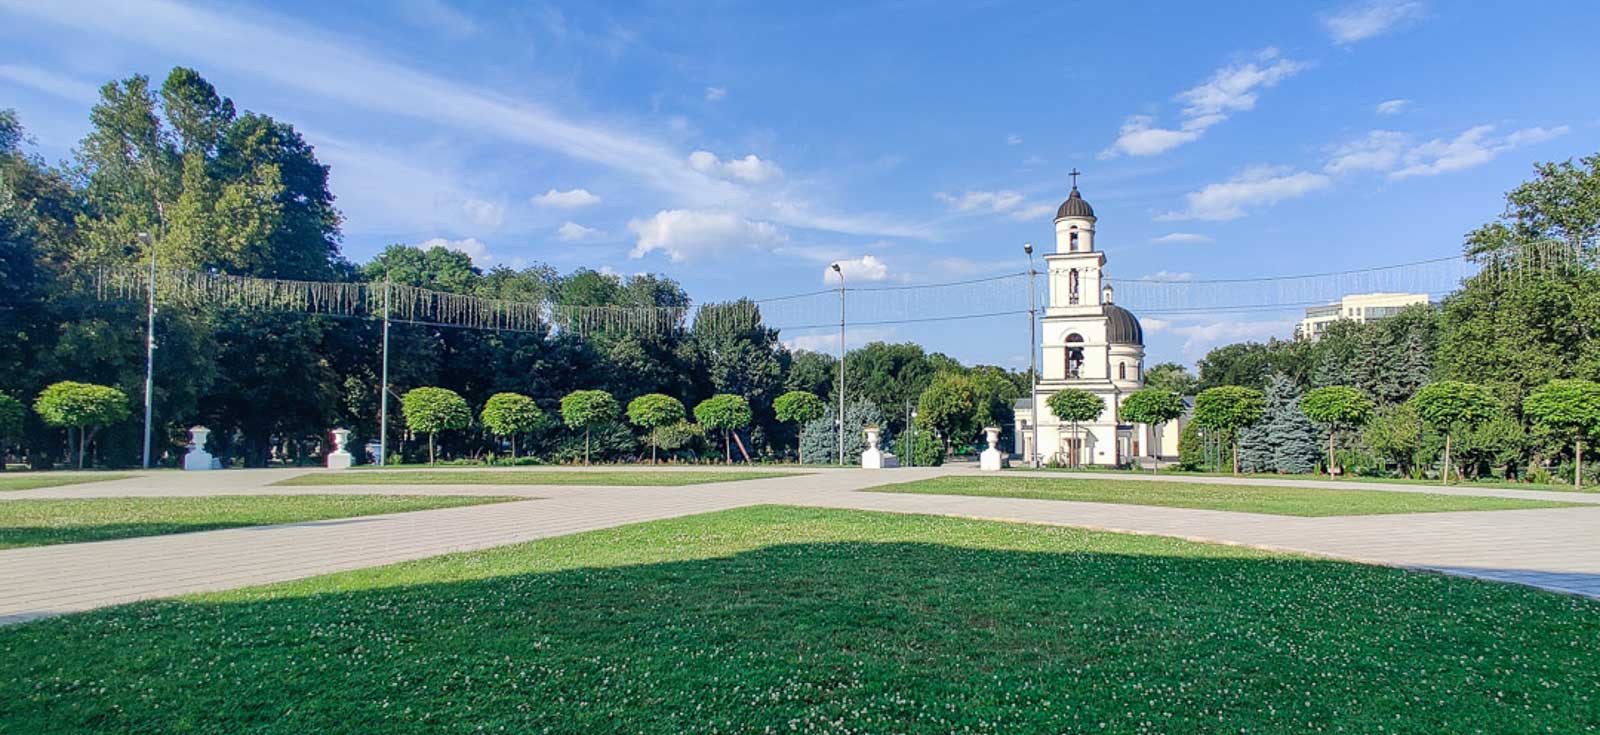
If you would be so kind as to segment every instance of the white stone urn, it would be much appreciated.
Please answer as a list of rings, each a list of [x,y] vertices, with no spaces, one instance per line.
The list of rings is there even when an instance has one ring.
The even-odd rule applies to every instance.
[[[989,471],[999,471],[1007,464],[1005,456],[997,449],[1001,429],[997,427],[985,427],[985,431],[988,447],[980,453],[980,470]]]
[[[199,425],[189,428],[190,438],[187,452],[184,457],[183,470],[198,471],[217,469],[219,465],[215,458],[204,449],[210,432],[208,428]]]
[[[349,429],[335,428],[331,432],[335,449],[326,457],[326,468],[331,469],[349,469],[353,464],[353,457],[346,448],[350,433]]]
[[[879,448],[881,433],[880,427],[868,425],[865,429],[866,450],[863,452],[861,461],[863,469],[881,469],[885,466],[883,453]]]

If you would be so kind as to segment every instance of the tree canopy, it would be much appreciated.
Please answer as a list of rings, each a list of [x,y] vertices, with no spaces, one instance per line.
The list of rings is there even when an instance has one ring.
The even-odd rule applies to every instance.
[[[402,411],[408,428],[413,432],[428,434],[429,463],[436,462],[434,438],[441,431],[466,428],[471,422],[470,408],[465,399],[450,389],[435,387],[419,387],[406,392],[401,398]]]
[[[1375,408],[1374,402],[1363,391],[1347,386],[1326,386],[1309,391],[1300,401],[1300,409],[1310,420],[1328,427],[1329,438],[1327,464],[1330,473],[1334,471],[1336,459],[1335,436],[1339,430],[1349,430],[1359,428],[1367,422]]]
[[[1233,436],[1233,462],[1235,475],[1239,470],[1239,446],[1237,434],[1240,430],[1262,420],[1266,409],[1266,400],[1261,390],[1235,385],[1224,385],[1205,389],[1197,395],[1194,406],[1193,421],[1200,426]]]
[[[1501,406],[1490,391],[1480,385],[1458,381],[1441,381],[1424,386],[1409,401],[1422,421],[1445,435],[1441,476],[1444,483],[1448,484],[1452,465],[1451,444],[1455,437],[1493,418]]]
[[[485,403],[480,416],[483,425],[494,434],[511,440],[513,458],[517,457],[516,442],[517,435],[533,431],[543,419],[543,412],[532,398],[519,393],[509,392],[501,392],[493,395]]]
[[[1536,425],[1574,444],[1575,486],[1581,490],[1583,479],[1583,452],[1585,440],[1600,434],[1600,384],[1586,380],[1567,379],[1551,381],[1535,389],[1523,400],[1523,411]]]
[[[727,445],[732,432],[749,426],[753,418],[750,405],[742,396],[731,394],[717,394],[695,406],[694,413],[697,421],[707,429],[720,430],[724,432],[726,461],[731,462],[731,448]]]
[[[601,390],[591,389],[573,391],[562,398],[560,404],[560,410],[563,421],[568,428],[576,430],[583,430],[585,439],[584,456],[585,465],[590,463],[591,439],[593,428],[615,421],[620,408],[611,393]]]
[[[681,422],[685,419],[685,406],[675,398],[658,393],[644,395],[630,401],[626,410],[629,421],[635,425],[646,430],[650,435],[652,452],[651,459],[653,464],[656,460],[656,452],[659,445],[657,434],[662,428]]]

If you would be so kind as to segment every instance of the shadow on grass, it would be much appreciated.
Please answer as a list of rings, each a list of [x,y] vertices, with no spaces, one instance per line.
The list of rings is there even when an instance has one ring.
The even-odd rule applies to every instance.
[[[256,526],[259,522],[242,521],[238,522],[219,521],[202,523],[98,523],[91,525],[76,525],[64,527],[30,526],[0,526],[0,549],[91,542]]]
[[[1600,724],[1593,693],[1600,682],[1600,607],[1589,601],[1441,576],[1165,541],[1148,548],[1201,549],[1196,555],[1017,551],[926,543],[790,543],[715,557],[411,585],[400,571],[361,578],[368,589],[323,592],[327,585],[234,595],[234,600],[151,602],[0,630],[0,719],[16,732],[441,733],[489,731],[657,733],[761,731],[765,728],[865,732],[1299,732],[1319,728],[1353,731],[1577,731]],[[448,568],[466,576],[488,576],[492,558],[465,556]],[[697,538],[677,539],[692,554]]]

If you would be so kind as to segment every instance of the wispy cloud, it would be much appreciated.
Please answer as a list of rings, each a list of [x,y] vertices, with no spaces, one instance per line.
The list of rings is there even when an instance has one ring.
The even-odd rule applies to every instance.
[[[539,206],[555,208],[569,209],[594,205],[602,201],[600,197],[591,193],[583,188],[575,188],[567,190],[561,190],[551,189],[544,193],[531,198],[531,202]]]
[[[1022,144],[1024,142],[1022,136],[1015,134],[1009,134],[1006,139],[1007,145],[1014,146]]]
[[[96,86],[92,84],[30,66],[6,64],[0,66],[0,78],[70,101],[86,105],[93,104],[98,101],[99,94]]]
[[[1181,348],[1183,355],[1191,361],[1202,357],[1214,347],[1224,344],[1245,341],[1258,341],[1273,337],[1287,337],[1291,335],[1296,321],[1291,319],[1279,320],[1241,321],[1235,316],[1223,314],[1212,316],[1197,316],[1202,321],[1171,326],[1163,330],[1186,338]]]
[[[1347,45],[1381,35],[1404,26],[1421,18],[1425,11],[1423,3],[1410,0],[1375,0],[1350,6],[1322,16],[1322,25],[1336,44]]]
[[[1191,272],[1178,272],[1163,270],[1141,277],[1141,280],[1160,282],[1186,282],[1195,280],[1195,275]]]
[[[1213,238],[1202,234],[1182,232],[1174,232],[1157,237],[1151,239],[1150,242],[1160,244],[1203,244],[1215,242]]]
[[[1341,174],[1366,170],[1385,171],[1393,169],[1408,146],[1409,136],[1396,131],[1376,130],[1368,133],[1364,138],[1337,146],[1324,170],[1331,174]]]
[[[404,20],[421,29],[436,31],[455,37],[464,37],[477,33],[478,25],[473,18],[454,7],[440,0],[401,0],[395,6]]]
[[[631,220],[627,228],[636,235],[636,243],[629,256],[637,259],[655,251],[664,252],[672,262],[683,262],[740,250],[769,249],[786,238],[772,223],[748,220],[733,212],[721,211],[663,210],[649,218]]]
[[[557,238],[564,242],[577,242],[592,239],[603,234],[600,230],[569,221],[562,224],[557,230]]]
[[[1407,99],[1391,99],[1379,103],[1375,108],[1375,113],[1381,116],[1390,116],[1399,114],[1405,111],[1411,105],[1411,100]]]
[[[1228,181],[1211,184],[1186,195],[1187,209],[1162,215],[1161,219],[1178,220],[1191,219],[1215,221],[1227,221],[1245,216],[1247,208],[1265,206],[1327,188],[1331,185],[1331,179],[1324,174],[1293,170],[1286,167],[1256,166],[1245,170]]]
[[[1268,48],[1259,53],[1254,61],[1229,65],[1217,70],[1206,82],[1178,94],[1175,99],[1183,103],[1182,122],[1178,128],[1159,128],[1153,115],[1135,115],[1127,118],[1113,144],[1100,154],[1100,158],[1112,158],[1120,155],[1141,156],[1156,155],[1196,140],[1208,129],[1228,119],[1233,113],[1254,109],[1260,90],[1269,88],[1304,69],[1305,64],[1281,57],[1276,49]]]
[[[934,194],[935,199],[949,206],[953,211],[963,213],[990,213],[1005,214],[1016,221],[1029,221],[1041,218],[1055,210],[1055,205],[1045,202],[1028,202],[1024,194],[1011,190],[970,190],[957,194],[939,192]]]
[[[726,87],[714,86],[707,86],[704,91],[704,99],[713,102],[720,101],[726,97],[727,91]]]
[[[1478,125],[1450,138],[1436,138],[1417,144],[1411,135],[1397,131],[1379,130],[1369,132],[1364,138],[1336,146],[1324,170],[1330,174],[1345,174],[1364,171],[1385,172],[1390,179],[1402,179],[1420,176],[1430,176],[1463,170],[1487,163],[1504,152],[1520,147],[1544,142],[1570,133],[1569,126],[1533,127],[1516,130],[1503,136],[1495,136],[1493,125]]]
[[[831,330],[817,330],[812,333],[796,335],[783,340],[783,344],[790,350],[803,350],[837,355],[840,335],[837,329]],[[894,327],[848,327],[845,331],[846,349],[854,349],[870,342],[892,340],[896,333]]]

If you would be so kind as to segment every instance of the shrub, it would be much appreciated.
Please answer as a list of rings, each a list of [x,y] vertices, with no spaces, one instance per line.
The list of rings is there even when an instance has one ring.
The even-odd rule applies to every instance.
[[[490,396],[481,413],[481,419],[485,427],[492,433],[500,437],[509,437],[511,444],[511,459],[517,458],[517,435],[531,431],[538,426],[543,417],[543,413],[533,399],[521,394],[510,392],[503,392]]]
[[[102,385],[63,381],[50,385],[41,392],[34,403],[34,410],[46,424],[69,429],[69,442],[74,429],[77,433],[78,454],[77,467],[83,468],[86,446],[100,428],[126,419],[130,412],[126,395],[118,389]]]
[[[918,466],[941,466],[944,458],[941,444],[932,431],[922,426],[917,426],[912,430],[902,431],[896,442],[895,451],[903,466],[909,465]]]

